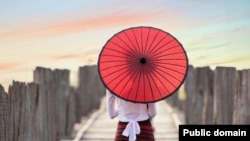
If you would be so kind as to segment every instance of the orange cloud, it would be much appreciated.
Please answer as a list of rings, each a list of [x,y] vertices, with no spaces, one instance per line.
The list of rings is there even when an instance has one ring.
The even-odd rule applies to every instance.
[[[45,31],[43,35],[48,36],[53,36],[59,34],[65,34],[75,32],[80,32],[88,30],[98,29],[102,28],[111,27],[117,25],[131,24],[146,20],[145,17],[145,15],[127,15],[123,16],[119,15],[109,15],[105,16],[88,19],[84,19],[77,21],[72,21],[65,23],[60,23],[52,25],[51,25],[46,29],[51,29],[46,32]]]
[[[47,37],[61,35],[65,34],[81,32],[91,30],[100,29],[109,27],[113,27],[117,25],[121,26],[122,25],[139,23],[147,21],[153,20],[152,16],[144,14],[136,13],[138,14],[118,14],[106,15],[102,15],[95,17],[91,17],[87,19],[83,19],[67,21],[62,21],[55,23],[46,24],[38,25],[22,26],[18,28],[8,32],[0,33],[0,37],[2,38],[11,37],[22,37],[20,38],[27,37]]]
[[[65,55],[60,55],[53,57],[53,59],[58,60],[72,59],[76,58],[79,56],[75,54],[63,54]]]
[[[19,63],[3,63],[5,64],[0,64],[0,70],[13,68],[16,67],[20,65]]]

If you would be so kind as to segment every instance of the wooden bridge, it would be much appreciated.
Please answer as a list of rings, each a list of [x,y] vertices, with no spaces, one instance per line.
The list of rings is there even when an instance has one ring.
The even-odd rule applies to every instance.
[[[118,118],[112,119],[109,118],[107,113],[106,110],[106,102],[104,97],[100,109],[91,114],[87,121],[83,121],[83,124],[79,124],[77,129],[75,129],[76,134],[74,139],[64,139],[60,141],[110,141],[114,139],[116,129],[116,125],[118,121]],[[178,141],[178,125],[183,121],[182,116],[182,115],[173,109],[165,102],[167,101],[162,101],[157,103],[157,114],[155,118],[153,119],[152,123],[155,129],[155,137],[157,141]]]
[[[0,141],[71,141],[112,140],[115,134],[117,119],[112,120],[108,118],[105,107],[105,90],[99,79],[96,66],[84,66],[79,68],[79,82],[78,87],[72,87],[69,82],[69,70],[52,70],[47,68],[37,67],[34,72],[34,82],[25,83],[14,80],[7,93],[0,84]],[[178,141],[178,126],[180,122],[186,124],[250,124],[250,116],[249,112],[250,100],[250,69],[241,70],[231,67],[217,67],[214,71],[207,67],[196,68],[189,65],[189,70],[182,90],[178,90],[179,93],[157,103],[157,115],[153,121],[155,129],[155,136],[157,141]],[[179,97],[182,92],[184,97]]]

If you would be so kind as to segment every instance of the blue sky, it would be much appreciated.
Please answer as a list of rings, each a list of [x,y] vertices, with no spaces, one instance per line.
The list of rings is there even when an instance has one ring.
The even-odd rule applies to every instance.
[[[96,0],[78,0],[70,1],[66,0],[20,1],[6,1],[0,0],[0,83],[6,87],[14,80],[27,82],[32,81],[33,71],[37,65],[50,68],[65,68],[71,70],[71,79],[72,83],[76,84],[77,71],[80,66],[97,63],[98,55],[101,49],[108,39],[121,30],[135,26],[151,26],[162,29],[176,37],[183,44],[189,58],[189,63],[195,66],[209,66],[214,69],[217,66],[228,66],[237,67],[237,69],[246,69],[250,68],[250,49],[249,45],[250,29],[250,1],[248,0],[181,0],[176,1],[170,0],[108,0],[104,1]]]

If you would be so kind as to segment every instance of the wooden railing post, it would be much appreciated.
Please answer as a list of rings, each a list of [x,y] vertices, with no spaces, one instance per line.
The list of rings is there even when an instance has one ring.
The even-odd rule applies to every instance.
[[[12,128],[13,128],[12,124],[13,124],[10,120],[10,101],[9,97],[5,91],[2,85],[0,85],[0,141],[10,141],[11,139],[12,136],[13,138],[13,133],[14,133]]]
[[[39,129],[39,130],[41,136],[37,137],[42,141],[46,140],[47,141],[58,141],[60,138],[60,134],[58,122],[58,112],[56,106],[58,102],[58,99],[56,98],[55,91],[54,86],[55,88],[54,80],[53,71],[50,69],[39,67],[37,67],[34,72],[34,82],[38,84],[39,84],[39,90],[38,109],[38,113]]]
[[[62,70],[56,69],[53,71],[54,79],[54,87],[53,89],[55,97],[56,97],[57,105],[55,105],[58,114],[57,121],[59,126],[56,126],[60,129],[58,129],[60,132],[60,136],[66,136],[67,132],[67,111],[67,105],[69,97],[71,91],[70,90],[69,74],[69,70],[64,69]]]
[[[214,121],[214,124],[232,124],[233,120],[234,96],[235,98],[236,93],[237,81],[236,72],[236,68],[230,67],[216,67],[215,71],[214,90],[214,113],[213,117]]]
[[[71,87],[69,80],[69,70],[65,69],[58,69],[52,70],[48,68],[38,67],[34,70],[33,75],[34,82],[28,83],[15,81],[10,85],[8,94],[5,92],[3,87],[0,84],[0,141],[58,141],[62,138],[66,137],[70,137],[76,122],[79,121],[82,116],[89,114],[94,109],[99,108],[101,98],[105,93],[105,89],[101,82],[97,72],[97,66],[93,65],[94,66],[85,66],[81,68],[79,77],[80,81],[78,88]],[[78,109],[81,109],[81,114],[79,114]]]
[[[80,67],[79,72],[79,78],[78,93],[78,97],[80,100],[79,104],[80,102],[79,109],[82,111],[80,112],[82,115],[86,115],[94,109],[95,109],[99,108],[100,104],[100,99],[105,93],[104,86],[102,85],[98,75],[97,68],[97,66],[93,65],[91,66],[86,66]]]
[[[188,68],[188,73],[185,80],[184,85],[185,88],[184,88],[186,92],[185,105],[185,112],[184,110],[185,116],[185,120],[184,120],[186,124],[191,124],[195,122],[193,119],[193,115],[192,117],[194,106],[195,108],[195,102],[196,100],[194,96],[193,96],[196,92],[196,77],[197,73],[196,69],[192,66],[190,65]]]
[[[210,68],[209,67],[205,67],[195,68],[193,66],[189,66],[187,77],[184,84],[186,93],[186,97],[185,104],[186,102],[185,111],[185,123],[190,124],[211,124],[212,122],[211,117],[210,119],[209,114],[210,116],[212,115],[213,105],[213,92],[212,94],[213,86],[213,74]]]
[[[249,110],[250,104],[250,69],[246,69],[244,70],[238,71],[238,76],[237,91],[236,95],[234,97],[234,101],[233,118],[233,124],[250,124],[250,114]]]

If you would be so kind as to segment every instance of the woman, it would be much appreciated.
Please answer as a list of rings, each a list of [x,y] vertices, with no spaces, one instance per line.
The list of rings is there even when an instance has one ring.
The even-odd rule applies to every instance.
[[[106,93],[107,99],[107,111],[111,119],[112,119],[118,116],[119,120],[117,127],[115,139],[114,141],[155,141],[153,132],[153,128],[151,122],[151,118],[155,117],[156,113],[156,104],[154,103],[143,104],[141,103],[134,103],[126,101],[117,97],[111,93],[107,89]]]

